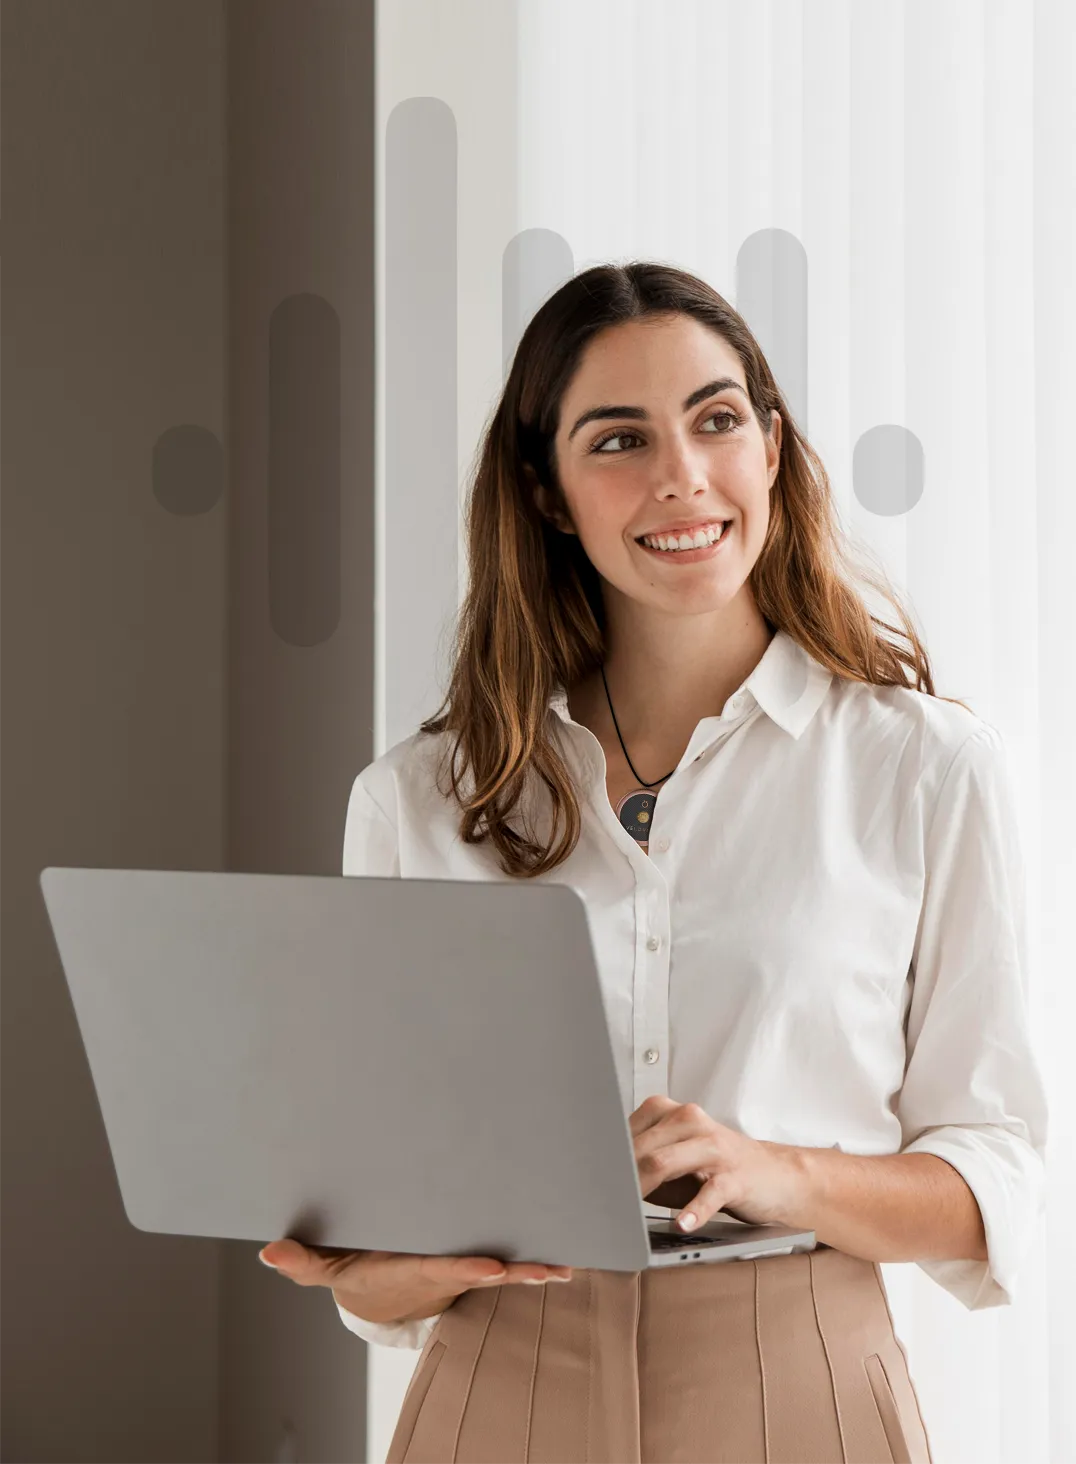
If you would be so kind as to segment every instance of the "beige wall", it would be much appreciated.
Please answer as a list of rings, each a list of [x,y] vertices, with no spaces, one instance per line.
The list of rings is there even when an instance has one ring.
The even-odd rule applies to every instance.
[[[283,0],[5,0],[2,12],[3,243],[2,826],[3,1459],[13,1461],[361,1460],[365,1433],[365,1346],[340,1327],[327,1292],[298,1290],[257,1264],[255,1244],[140,1233],[125,1218],[74,1017],[36,880],[46,864],[329,872],[338,869],[347,786],[372,755],[372,21],[366,4]],[[272,627],[267,600],[267,455],[269,319],[281,302],[308,293],[339,319],[341,420],[338,477],[341,592],[338,624],[306,646],[285,641]],[[289,626],[302,625],[303,575],[291,578]]]
[[[373,17],[367,0],[243,0],[228,6],[229,264],[231,496],[228,842],[231,867],[250,871],[340,873],[346,800],[355,774],[373,758],[374,440]],[[296,1460],[362,1460],[365,1447],[367,1346],[342,1326],[328,1290],[301,1290],[260,1266],[252,1245],[225,1244],[222,1356],[222,1460],[271,1460],[284,1419],[294,1420]],[[320,536],[315,525],[334,508],[333,481],[339,483],[333,534]],[[332,623],[331,580],[338,585],[338,623]],[[331,318],[336,316],[338,362],[333,359]]]
[[[216,1446],[221,1248],[216,1242],[142,1234],[125,1220],[72,1009],[48,928],[36,875],[48,864],[222,868],[225,822],[225,504],[184,519],[163,510],[152,491],[151,454],[156,437],[177,422],[199,422],[220,438],[224,397],[222,47],[219,5],[17,2],[3,6],[3,810],[3,1452],[6,1460],[213,1459]]]

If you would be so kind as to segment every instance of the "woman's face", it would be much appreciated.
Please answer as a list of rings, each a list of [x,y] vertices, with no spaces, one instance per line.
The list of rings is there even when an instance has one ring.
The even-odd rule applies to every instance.
[[[563,398],[554,444],[558,474],[573,522],[560,527],[577,533],[590,561],[608,585],[633,600],[668,613],[696,613],[721,608],[740,592],[765,540],[769,515],[769,491],[778,469],[781,423],[775,412],[772,440],[765,437],[750,406],[743,368],[734,350],[720,337],[690,316],[678,314],[628,322],[603,331],[591,341]],[[718,526],[728,521],[719,544],[690,552],[647,547],[640,536],[677,530],[682,525]]]

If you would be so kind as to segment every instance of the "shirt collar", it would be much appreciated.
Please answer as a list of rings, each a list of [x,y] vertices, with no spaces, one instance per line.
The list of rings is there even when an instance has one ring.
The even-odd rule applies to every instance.
[[[759,662],[741,685],[740,693],[746,692],[774,722],[797,740],[820,707],[831,684],[833,673],[814,659],[804,648],[783,630],[778,628]],[[558,682],[550,696],[549,707],[565,722],[570,721],[566,689]],[[730,716],[703,719],[712,722],[731,720]]]

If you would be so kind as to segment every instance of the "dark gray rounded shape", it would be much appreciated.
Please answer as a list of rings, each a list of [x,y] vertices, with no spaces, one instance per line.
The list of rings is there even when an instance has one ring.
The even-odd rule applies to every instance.
[[[213,508],[223,495],[224,479],[224,458],[222,444],[214,433],[196,424],[182,424],[166,430],[154,444],[152,458],[152,483],[154,495],[166,512],[183,516],[202,514]]]

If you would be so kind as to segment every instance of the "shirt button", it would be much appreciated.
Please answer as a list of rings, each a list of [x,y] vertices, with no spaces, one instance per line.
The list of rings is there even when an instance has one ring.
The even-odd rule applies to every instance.
[[[730,707],[734,710],[738,709],[743,703],[743,694],[737,693],[730,699]]]
[[[648,1048],[644,1054],[645,1061],[649,1064],[655,1063],[658,1059],[659,1055],[659,1051],[654,1048]]]
[[[647,949],[651,951],[656,951],[660,946],[660,939],[654,936],[650,936],[647,941]]]
[[[667,851],[669,847],[669,838],[662,838],[657,843],[656,847],[658,851],[663,852]]]

